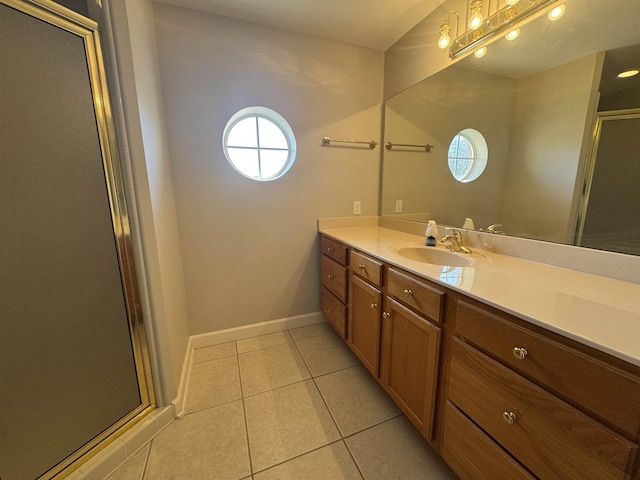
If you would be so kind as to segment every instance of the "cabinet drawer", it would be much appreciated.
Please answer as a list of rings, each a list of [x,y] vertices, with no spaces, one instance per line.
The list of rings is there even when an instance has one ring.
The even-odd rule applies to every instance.
[[[441,322],[441,315],[444,293],[435,289],[427,284],[402,273],[394,268],[389,268],[388,273],[388,293],[399,301],[437,322]]]
[[[576,350],[518,326],[497,316],[461,301],[458,305],[455,332],[491,355],[528,377],[548,387],[571,402],[580,406],[636,439],[640,428],[640,379]],[[523,359],[516,358],[514,351],[517,347],[527,351]]]
[[[343,266],[347,265],[348,256],[348,251],[347,247],[327,237],[323,236],[321,238],[321,251],[323,254],[328,256]]]
[[[446,407],[444,432],[442,448],[442,457],[456,473],[461,480],[494,480],[498,479],[521,480],[536,480],[524,468],[475,425],[464,416],[451,402],[447,402]]]
[[[347,307],[325,287],[323,287],[321,297],[322,312],[327,320],[342,337],[346,339]]]
[[[367,280],[374,285],[380,287],[382,282],[382,264],[373,258],[356,251],[352,250],[350,252],[350,267],[353,272],[359,276]]]
[[[347,301],[347,269],[324,255],[322,255],[321,262],[321,272],[322,284],[332,292],[338,299],[344,303]]]
[[[619,435],[471,347],[454,337],[450,368],[449,399],[493,438],[537,476],[544,479],[624,480],[633,466],[638,446]]]

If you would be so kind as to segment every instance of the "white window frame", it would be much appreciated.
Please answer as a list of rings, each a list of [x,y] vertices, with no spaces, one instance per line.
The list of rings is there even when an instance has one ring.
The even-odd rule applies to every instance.
[[[289,124],[279,113],[266,107],[252,106],[240,110],[229,119],[223,133],[222,142],[223,150],[225,157],[229,163],[238,173],[247,178],[257,181],[272,181],[281,178],[291,167],[295,161],[296,153],[296,142],[294,134]],[[256,131],[258,139],[258,146],[252,147],[233,145],[228,145],[228,138],[230,133],[236,124],[248,118],[256,118]],[[287,142],[287,149],[282,148],[260,147],[260,140],[258,122],[258,118],[263,118],[275,125],[283,134]],[[252,150],[256,150],[258,155],[258,169],[259,173],[257,177],[249,174],[240,169],[234,162],[227,148],[236,148]],[[260,155],[260,151],[286,151],[288,152],[286,161],[281,169],[274,175],[266,177],[262,175],[262,165]]]

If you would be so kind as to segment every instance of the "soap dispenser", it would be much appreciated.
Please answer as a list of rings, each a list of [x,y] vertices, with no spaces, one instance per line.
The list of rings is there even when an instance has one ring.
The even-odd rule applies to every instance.
[[[426,227],[425,236],[426,236],[425,243],[428,246],[436,246],[438,234],[438,228],[435,220],[429,220]]]

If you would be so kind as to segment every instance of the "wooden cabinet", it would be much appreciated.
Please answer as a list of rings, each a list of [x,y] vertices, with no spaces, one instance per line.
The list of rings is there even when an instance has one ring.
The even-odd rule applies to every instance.
[[[612,425],[634,438],[640,431],[640,382],[638,378],[623,371],[608,363],[518,325],[483,308],[479,308],[465,301],[459,301],[457,310],[456,335],[464,339],[516,371],[556,392],[566,400],[586,410],[592,415]]]
[[[322,237],[322,310],[327,319],[415,426],[463,480],[515,479],[588,480],[640,480],[640,368],[518,318],[447,288],[328,238]]]
[[[597,480],[630,479],[635,470],[638,453],[638,435],[640,384],[637,377],[604,360],[602,355],[553,336],[527,327],[509,316],[473,302],[463,299],[458,302],[448,367],[447,405],[445,416],[442,454],[463,480],[481,478],[468,469],[468,452],[462,452],[451,443],[462,435],[479,436],[484,444],[501,449],[511,456],[500,463],[507,465],[515,461],[536,478],[557,480],[590,479]],[[460,414],[466,421],[460,421]]]
[[[347,340],[352,350],[365,366],[377,378],[379,374],[379,361],[382,305],[382,294],[380,289],[382,285],[382,265],[379,261],[353,250],[350,250],[350,296],[348,330]]]
[[[548,479],[578,479],[601,480],[626,478],[627,470],[637,453],[637,446],[533,383],[526,380],[511,370],[455,338],[450,367],[449,400],[538,477]]]
[[[347,247],[333,240],[326,237],[321,237],[321,281],[322,285],[321,298],[321,306],[323,314],[326,319],[343,338],[346,338],[347,330],[348,275],[347,265],[348,261],[348,251]]]
[[[484,432],[473,423],[451,402],[446,403],[446,421],[441,453],[442,457],[456,472],[461,479],[489,480],[504,479],[515,480],[532,480],[536,479],[524,467],[487,436]]]
[[[386,390],[415,426],[430,440],[432,433],[440,345],[441,329],[423,317],[410,310],[388,296],[383,315],[384,332],[383,351],[382,382]]]
[[[444,293],[422,279],[393,267],[387,267],[386,299],[383,316],[382,367],[381,381],[385,389],[412,422],[428,440],[432,438],[438,377],[438,370],[442,329],[438,326],[442,319]]]
[[[425,280],[418,279],[414,276],[404,273],[395,268],[389,268],[388,281],[388,294],[394,297],[407,306],[415,310],[426,317],[435,322],[440,323],[442,318],[442,307],[444,296],[444,291],[435,288],[427,284]]]
[[[382,298],[380,290],[356,276],[352,275],[351,280],[351,300],[349,312],[348,334],[347,339],[352,350],[370,372],[377,378],[379,371],[380,328],[381,322]]]

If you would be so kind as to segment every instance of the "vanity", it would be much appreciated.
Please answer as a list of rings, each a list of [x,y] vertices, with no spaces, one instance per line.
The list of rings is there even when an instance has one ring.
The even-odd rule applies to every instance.
[[[638,450],[640,431],[640,285],[479,250],[467,255],[447,251],[443,246],[425,247],[421,236],[379,226],[333,226],[320,224],[323,315],[422,435],[462,479],[639,479]]]

